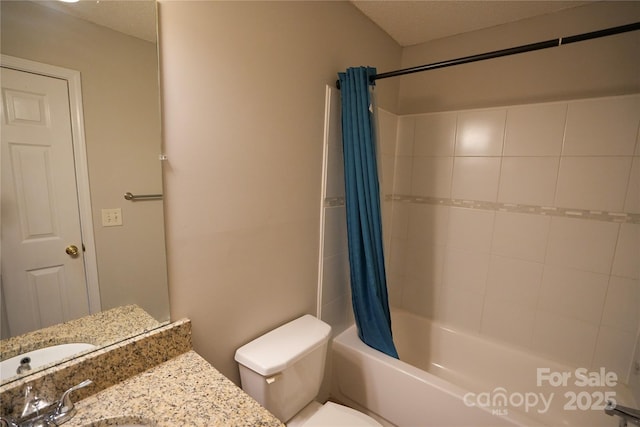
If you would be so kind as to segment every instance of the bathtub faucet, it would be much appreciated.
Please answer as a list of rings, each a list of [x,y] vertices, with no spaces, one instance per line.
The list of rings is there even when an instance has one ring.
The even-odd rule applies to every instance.
[[[618,427],[627,427],[629,422],[634,425],[640,426],[640,410],[626,407],[615,403],[611,401],[607,401],[607,405],[605,406],[604,410],[606,414],[612,416],[616,415],[620,417]]]

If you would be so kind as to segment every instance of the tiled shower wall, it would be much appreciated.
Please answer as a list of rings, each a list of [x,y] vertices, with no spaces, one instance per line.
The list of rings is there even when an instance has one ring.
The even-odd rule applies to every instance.
[[[354,322],[351,301],[346,223],[346,217],[344,179],[340,116],[340,93],[337,89],[326,86],[324,153],[322,187],[320,245],[321,251],[319,263],[318,304],[318,311],[321,319],[330,324],[334,335],[341,332]]]
[[[640,326],[640,95],[403,116],[380,111],[379,120],[381,144],[388,287],[392,306],[541,353],[577,367],[596,368],[602,366],[617,372],[621,379],[629,379]]]
[[[321,204],[321,215],[318,297],[318,312],[321,319],[331,325],[333,336],[338,334],[354,323],[354,319],[351,299],[346,219],[344,171],[342,141],[340,91],[327,85],[325,103],[325,118]],[[377,108],[378,128],[382,133],[378,136],[379,149],[382,161],[380,172],[381,197],[392,193],[393,185],[393,168],[395,160],[396,135],[398,117]],[[382,203],[383,219],[388,224],[384,226],[385,253],[389,253],[388,246],[390,233],[391,203]]]

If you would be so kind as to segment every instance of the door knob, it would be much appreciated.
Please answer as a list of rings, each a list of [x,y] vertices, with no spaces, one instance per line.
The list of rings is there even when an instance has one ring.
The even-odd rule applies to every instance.
[[[77,256],[79,252],[78,247],[74,245],[68,245],[70,246],[66,247],[65,252],[69,255],[73,257]]]

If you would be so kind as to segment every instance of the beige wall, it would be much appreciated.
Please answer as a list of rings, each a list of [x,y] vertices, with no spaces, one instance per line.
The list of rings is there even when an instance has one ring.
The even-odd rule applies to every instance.
[[[137,303],[158,318],[168,319],[168,297],[166,281],[162,202],[138,202],[134,204],[123,199],[125,191],[136,193],[161,193],[161,169],[158,157],[160,150],[160,128],[156,45],[69,16],[31,2],[23,1],[3,2],[1,6],[2,53],[13,56],[81,71],[86,141],[102,308],[106,309],[125,304]],[[101,208],[122,208],[123,226],[106,228],[101,226]]]
[[[318,272],[319,223],[325,84],[335,84],[336,73],[350,66],[375,65],[381,70],[394,69],[400,65],[400,47],[347,2],[160,2],[160,35],[165,144],[169,161],[165,172],[167,245],[172,318],[189,317],[193,322],[193,340],[195,349],[232,380],[238,382],[238,372],[233,357],[236,348],[272,328],[304,313],[315,313]],[[395,111],[396,82],[378,90],[379,103]]]
[[[640,90],[640,71],[639,36],[637,31],[630,33],[533,52],[404,76],[400,78],[399,111],[403,114],[526,103],[622,94]],[[640,21],[640,2],[612,2],[606,1],[571,9],[556,13],[408,47],[403,50],[402,68],[410,67],[588,32]],[[395,78],[377,81],[381,88]]]

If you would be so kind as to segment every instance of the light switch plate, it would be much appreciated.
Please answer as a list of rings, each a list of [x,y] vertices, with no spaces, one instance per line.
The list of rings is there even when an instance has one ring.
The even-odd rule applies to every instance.
[[[121,208],[113,208],[111,209],[102,209],[102,225],[106,227],[115,226],[122,226],[122,215]]]

